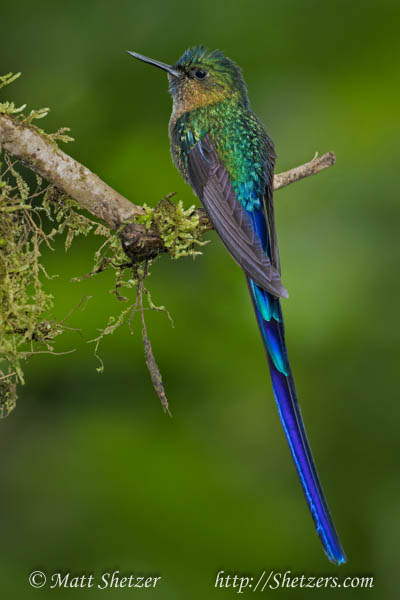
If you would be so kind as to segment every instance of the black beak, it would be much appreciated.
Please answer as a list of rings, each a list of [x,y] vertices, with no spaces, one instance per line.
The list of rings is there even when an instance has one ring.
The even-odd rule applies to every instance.
[[[171,75],[177,78],[181,77],[182,73],[177,70],[173,69],[173,67],[169,65],[162,62],[158,61],[152,59],[135,52],[127,51],[131,56],[140,60],[147,63],[157,67],[167,72]]]

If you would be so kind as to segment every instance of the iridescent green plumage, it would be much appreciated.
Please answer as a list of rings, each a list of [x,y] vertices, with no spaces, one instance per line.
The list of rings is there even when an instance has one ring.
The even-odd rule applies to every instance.
[[[250,110],[246,87],[241,74],[240,68],[218,51],[208,52],[202,47],[188,50],[172,68],[189,73],[195,68],[204,68],[209,74],[209,80],[204,94],[199,95],[197,82],[188,78],[185,89],[177,85],[176,78],[170,77],[170,89],[174,99],[174,110],[170,123],[171,150],[174,161],[186,180],[188,180],[187,155],[201,138],[207,133],[228,171],[238,199],[245,209],[260,208],[268,176],[273,170],[273,163],[275,156],[272,142],[256,115]],[[194,97],[197,105],[192,108]],[[189,105],[191,109],[182,111]]]
[[[228,171],[238,199],[246,210],[260,209],[267,178],[265,173],[272,172],[274,156],[272,143],[258,119],[247,107],[243,105],[239,97],[225,99],[217,104],[197,108],[183,114],[175,121],[171,120],[170,132],[172,145],[172,155],[175,163],[187,181],[188,178],[187,161],[187,155],[207,132],[213,144]]]

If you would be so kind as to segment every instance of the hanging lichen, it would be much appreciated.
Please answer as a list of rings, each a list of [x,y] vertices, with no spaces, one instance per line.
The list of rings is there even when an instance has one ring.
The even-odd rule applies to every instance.
[[[33,185],[27,181],[27,169],[0,147],[0,417],[7,416],[16,405],[17,384],[24,384],[23,361],[36,354],[44,352],[56,355],[54,340],[66,330],[65,319],[58,321],[50,316],[54,307],[54,297],[44,288],[43,281],[49,278],[42,263],[42,247],[52,249],[56,236],[64,235],[67,251],[76,236],[93,234],[104,238],[94,257],[94,263],[90,272],[73,280],[78,281],[95,275],[107,269],[114,269],[115,283],[112,291],[118,300],[127,303],[117,317],[111,316],[94,340],[95,354],[100,363],[99,372],[103,371],[103,364],[98,352],[100,343],[104,337],[112,334],[123,324],[130,325],[137,310],[142,314],[142,335],[146,361],[154,387],[166,412],[168,407],[160,371],[155,360],[144,320],[143,296],[149,309],[166,311],[165,307],[154,305],[149,291],[144,285],[152,261],[134,265],[124,253],[120,241],[119,232],[114,231],[83,214],[75,202],[36,175]],[[144,205],[145,213],[132,221],[148,228],[155,228],[171,258],[200,255],[198,248],[208,242],[201,240],[202,230],[199,226],[199,217],[194,208],[184,209],[182,202],[172,203],[170,194],[154,208]],[[31,111],[28,116],[22,114],[27,105],[16,107],[13,102],[0,102],[0,113],[6,114],[31,128],[56,146],[58,141],[66,142],[73,141],[64,127],[53,134],[48,134],[34,123],[48,114],[48,108]],[[0,77],[0,88],[12,83],[20,74],[10,74]],[[123,289],[135,291],[135,300],[131,300],[123,294]],[[43,226],[43,221],[51,224],[50,230]]]

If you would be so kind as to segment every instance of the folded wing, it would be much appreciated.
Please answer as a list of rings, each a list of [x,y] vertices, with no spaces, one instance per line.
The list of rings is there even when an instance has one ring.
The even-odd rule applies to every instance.
[[[213,225],[227,249],[246,274],[251,278],[263,289],[278,297],[288,297],[287,291],[282,284],[279,272],[273,267],[269,258],[263,249],[259,238],[253,228],[250,217],[238,201],[234,190],[229,180],[229,175],[212,144],[207,134],[195,146],[188,156],[188,164],[189,176],[192,186],[199,197]]]

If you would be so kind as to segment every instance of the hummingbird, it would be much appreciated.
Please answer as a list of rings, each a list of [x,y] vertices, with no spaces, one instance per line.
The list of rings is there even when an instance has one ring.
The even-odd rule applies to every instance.
[[[273,391],[281,421],[307,503],[326,554],[331,561],[340,565],[347,560],[331,517],[307,438],[288,355],[280,299],[289,296],[282,282],[274,214],[273,191],[273,175],[276,156],[273,143],[261,122],[250,107],[246,85],[240,67],[218,50],[209,51],[201,45],[186,50],[175,64],[169,65],[128,50],[131,56],[167,72],[173,108],[169,124],[169,132],[173,162],[200,200],[213,226],[226,248],[244,272],[268,362]]]

